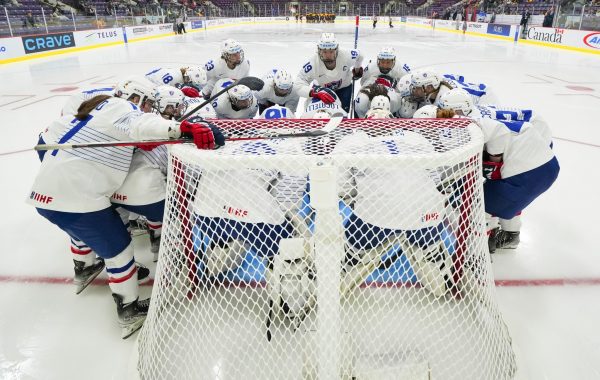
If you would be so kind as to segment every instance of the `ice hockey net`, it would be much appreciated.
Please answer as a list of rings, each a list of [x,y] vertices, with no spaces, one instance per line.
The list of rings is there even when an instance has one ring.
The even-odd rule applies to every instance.
[[[250,140],[232,141],[217,151],[201,151],[192,146],[172,147],[160,256],[149,314],[139,338],[137,370],[141,379],[506,379],[515,376],[515,361],[510,338],[497,306],[485,231],[481,171],[482,134],[476,125],[465,119],[425,120],[344,120],[336,130],[322,137],[252,140],[257,137],[323,128],[328,120],[235,120],[214,122],[230,137]]]

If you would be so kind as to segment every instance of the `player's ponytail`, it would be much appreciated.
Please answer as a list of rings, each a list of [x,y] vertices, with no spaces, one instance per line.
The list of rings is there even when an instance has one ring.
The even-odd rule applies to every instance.
[[[77,111],[77,114],[75,114],[75,118],[79,120],[83,120],[88,117],[91,111],[96,108],[99,104],[112,97],[108,95],[98,95],[94,97],[81,103]]]
[[[455,116],[455,112],[453,110],[449,109],[444,109],[438,108],[437,111],[436,118],[452,118]]]

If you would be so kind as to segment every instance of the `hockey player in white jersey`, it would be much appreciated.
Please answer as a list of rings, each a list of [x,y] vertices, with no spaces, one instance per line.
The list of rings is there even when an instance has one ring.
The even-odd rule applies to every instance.
[[[484,184],[485,211],[489,214],[500,218],[501,230],[493,236],[495,243],[490,245],[490,249],[501,248],[517,248],[521,228],[520,212],[554,184],[560,170],[558,162],[552,150],[547,131],[543,128],[536,127],[531,121],[494,119],[492,113],[480,113],[480,110],[489,111],[489,107],[476,108],[466,93],[456,88],[439,98],[439,108],[450,109],[461,115],[467,115],[479,124],[484,134],[484,154],[483,171],[487,180]]]
[[[295,114],[289,108],[282,106],[278,105],[274,105],[268,108],[267,108],[260,114],[259,119],[295,119]]]
[[[77,113],[77,110],[83,101],[90,99],[95,96],[100,95],[106,95],[113,96],[115,91],[114,87],[102,87],[100,88],[88,89],[75,94],[71,95],[63,107],[61,111],[61,116],[69,115],[73,115]]]
[[[406,75],[410,73],[410,67],[405,63],[396,62],[397,58],[395,50],[393,47],[383,47],[378,53],[375,61],[372,60],[366,65],[361,82],[362,87],[375,83],[381,84],[387,87],[395,88],[398,82]]]
[[[254,118],[258,111],[258,105],[253,92],[246,85],[237,85],[213,100],[211,104],[216,114],[217,118],[222,119],[247,119]],[[229,86],[234,81],[231,79],[225,78],[217,81],[213,93],[217,92],[222,88]]]
[[[325,89],[333,90],[341,101],[342,107],[346,112],[349,112],[351,97],[351,85],[353,80],[361,78],[363,74],[362,62],[363,58],[358,50],[352,50],[340,49],[338,41],[333,33],[323,33],[320,38],[317,44],[317,52],[308,62],[304,64],[296,78],[294,86],[297,87],[299,96],[320,100],[328,104],[336,101]],[[313,86],[313,81],[316,82]]]
[[[221,54],[220,58],[213,60],[209,60],[204,66],[208,76],[208,81],[202,92],[205,99],[208,99],[218,80],[224,78],[230,78],[234,80],[238,80],[248,76],[250,69],[250,61],[245,57],[243,48],[236,40],[230,39],[225,39],[221,45]]]
[[[366,112],[365,118],[369,119],[380,118],[393,118],[390,108],[390,102],[389,98],[385,96],[380,95],[373,98],[370,105],[370,109]]]
[[[134,147],[107,147],[48,151],[44,158],[29,195],[28,203],[36,207],[38,213],[69,234],[82,240],[99,256],[104,259],[109,277],[109,284],[115,301],[124,339],[140,328],[148,310],[148,300],[139,301],[138,296],[137,269],[134,264],[133,245],[129,234],[119,215],[111,205],[110,198],[125,180],[132,160]],[[214,137],[212,128],[205,124],[196,124],[185,121],[181,123],[166,120],[155,114],[141,112],[140,107],[152,102],[152,90],[143,84],[132,81],[124,87],[124,97],[136,103],[115,97],[100,95],[82,103],[75,117],[66,116],[53,122],[49,128],[60,130],[58,141],[45,141],[49,143],[89,143],[93,142],[179,138],[183,135],[191,134],[198,148],[209,149],[214,148]]]
[[[332,98],[334,102],[327,102],[323,101],[318,98],[311,98],[306,107],[304,112],[300,117],[304,119],[323,118],[329,118],[337,116],[347,117],[347,112],[343,109],[342,104],[336,93],[332,90],[325,87],[322,91]]]
[[[151,251],[154,255],[154,262],[158,259],[166,192],[166,178],[169,159],[167,145],[135,149],[128,173],[122,185],[111,197],[111,203],[143,216],[147,219],[147,224],[151,246]],[[169,120],[178,119],[185,111],[185,97],[182,91],[171,86],[163,85],[155,88],[153,93],[154,103],[154,108],[164,119]]]
[[[442,238],[446,216],[446,197],[438,191],[439,177],[425,170],[417,168],[385,168],[379,167],[375,170],[360,165],[357,160],[357,166],[341,168],[339,179],[340,196],[352,213],[344,218],[344,230],[348,245],[342,288],[345,293],[361,284],[376,268],[384,264],[384,257],[399,245],[402,253],[409,261],[420,284],[437,297],[443,297],[453,286],[453,264],[451,255]],[[413,131],[399,130],[383,136],[370,136],[368,131],[359,131],[343,138],[334,149],[332,154],[377,154],[397,155],[403,152],[409,154],[421,154],[434,151],[433,145],[423,136]],[[427,202],[410,203],[406,201],[415,198],[415,194],[419,194],[419,199]],[[373,191],[375,185],[378,191]]]
[[[263,88],[259,91],[255,93],[259,108],[259,113],[262,114],[265,109],[274,105],[278,105],[283,106],[295,112],[296,112],[299,100],[298,90],[294,86],[294,81],[291,75],[287,71],[274,69],[272,70],[263,78],[264,84]]]
[[[372,83],[361,88],[356,97],[354,103],[354,109],[357,118],[365,118],[368,111],[371,107],[372,98],[373,99],[378,96],[383,96],[389,99],[390,107],[390,112],[393,114],[399,113],[402,99],[398,92],[392,87],[377,83]]]
[[[158,86],[163,85],[169,85],[181,89],[184,94],[189,97],[200,97],[200,92],[207,83],[207,74],[205,69],[199,66],[184,66],[180,68],[157,68],[146,74],[146,78]]]

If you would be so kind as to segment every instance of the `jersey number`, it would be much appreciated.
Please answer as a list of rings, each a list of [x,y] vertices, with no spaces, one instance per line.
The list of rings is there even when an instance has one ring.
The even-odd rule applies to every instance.
[[[205,69],[208,71],[212,70],[214,68],[214,64],[213,61],[208,61],[205,65]]]
[[[264,118],[267,119],[278,119],[287,117],[287,110],[286,108],[280,109],[275,108],[273,109],[269,109],[265,111]]]
[[[311,71],[312,70],[312,66],[310,65],[310,61],[309,63],[306,63],[303,67],[305,73],[307,73]]]
[[[165,74],[162,78],[163,83],[167,84],[171,82],[173,79],[173,77],[169,74]]]

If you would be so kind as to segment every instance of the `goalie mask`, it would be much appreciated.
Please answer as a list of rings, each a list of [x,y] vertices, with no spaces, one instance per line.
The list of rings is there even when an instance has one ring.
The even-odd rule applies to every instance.
[[[227,39],[222,42],[221,49],[221,58],[224,59],[230,69],[234,68],[241,64],[244,60],[244,51],[240,44],[236,40],[232,39]]]
[[[440,76],[436,73],[432,71],[426,70],[418,70],[411,74],[410,85],[410,93],[412,98],[416,101],[421,101],[425,100],[428,96],[438,90],[439,90],[441,84],[441,80]]]
[[[184,114],[186,109],[185,101],[185,97],[181,90],[178,89],[171,86],[164,85],[156,88],[154,96],[156,100],[155,103],[155,108],[164,118],[169,119],[177,118]]]
[[[320,38],[317,44],[317,50],[319,58],[327,67],[335,65],[338,53],[338,47],[339,45],[335,36],[334,33],[323,33]]]
[[[382,74],[388,74],[394,68],[396,59],[396,54],[394,48],[390,47],[383,47],[379,52],[377,56],[377,65],[379,69]]]
[[[283,97],[288,95],[292,92],[293,86],[293,79],[291,75],[287,71],[283,70],[279,70],[274,77],[274,91],[276,96]]]
[[[206,84],[208,80],[206,71],[204,68],[197,66],[188,66],[181,69],[183,77],[184,85],[190,85],[194,87],[200,91]]]
[[[154,91],[155,85],[144,77],[135,76],[131,76],[117,84],[115,88],[115,96],[125,99],[139,107],[142,112],[152,112],[155,102]]]
[[[439,101],[439,107],[446,110],[452,110],[458,115],[462,116],[466,116],[470,115],[474,108],[474,104],[472,98],[465,90],[456,88],[458,89],[453,89],[441,95]]]
[[[228,91],[229,96],[232,108],[236,111],[249,108],[252,106],[254,97],[251,90],[247,86],[243,85],[238,85]]]

